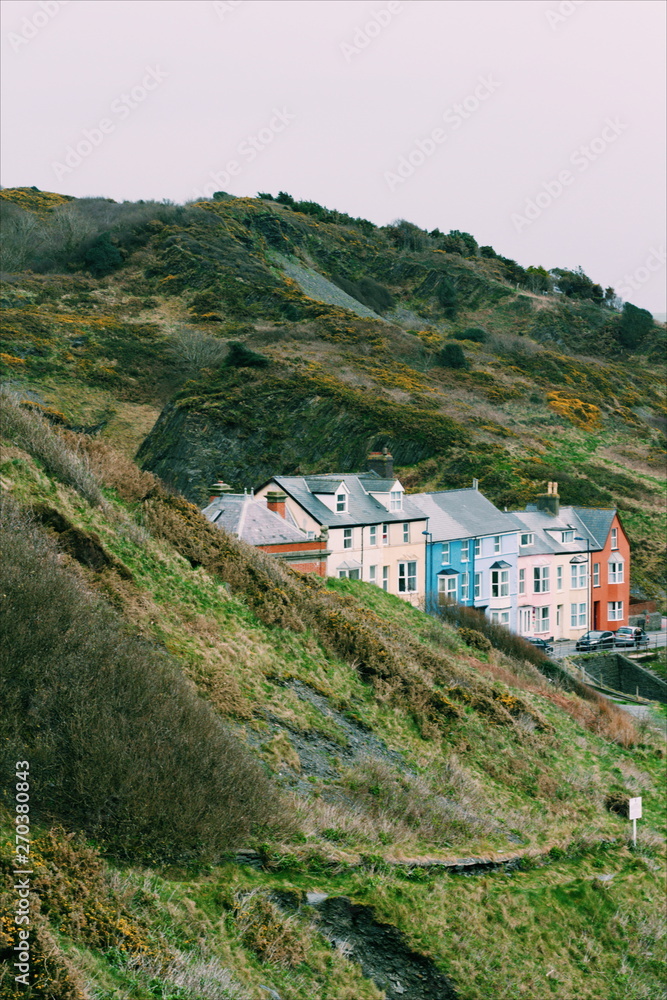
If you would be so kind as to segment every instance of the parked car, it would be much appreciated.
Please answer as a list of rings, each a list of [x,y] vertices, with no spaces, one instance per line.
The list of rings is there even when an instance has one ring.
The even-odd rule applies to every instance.
[[[530,643],[542,651],[547,654],[553,653],[554,649],[553,645],[550,644],[553,639],[547,640],[537,637],[529,637],[523,636],[524,640]]]
[[[612,631],[591,630],[582,635],[576,643],[576,651],[588,651],[613,648],[615,644],[615,635]]]
[[[618,629],[615,634],[615,646],[633,647],[648,646],[649,642],[649,638],[645,631],[639,627],[623,626]]]

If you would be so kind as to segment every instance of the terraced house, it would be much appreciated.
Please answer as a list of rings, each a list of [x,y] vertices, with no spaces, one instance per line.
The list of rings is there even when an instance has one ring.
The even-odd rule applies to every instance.
[[[365,580],[415,604],[423,602],[425,592],[426,518],[411,497],[406,497],[402,485],[394,476],[392,455],[373,453],[369,458],[370,471],[357,474],[333,474],[290,477],[276,476],[259,488],[256,495],[260,499],[272,494],[284,517],[307,538],[316,539],[326,528],[328,549],[327,575]]]
[[[539,497],[537,503],[513,515],[522,525],[519,537],[517,630],[521,635],[560,639],[576,639],[589,629],[615,629],[627,622],[629,595],[629,544],[615,510],[566,506],[561,507],[556,483],[549,483],[547,493]]]
[[[410,495],[410,501],[418,507],[428,520],[427,609],[434,610],[441,601],[452,601],[482,610],[493,621],[516,631],[517,617],[517,587],[518,539],[521,523],[511,514],[501,511],[479,491],[475,480],[472,488]]]

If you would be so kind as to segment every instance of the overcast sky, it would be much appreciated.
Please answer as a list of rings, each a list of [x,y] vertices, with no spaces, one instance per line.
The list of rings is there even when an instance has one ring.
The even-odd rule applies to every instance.
[[[27,0],[6,0],[2,6],[3,106],[2,183],[84,196],[185,201],[219,189],[239,196],[282,191],[385,224],[402,217],[428,229],[461,229],[524,265],[582,267],[595,280],[655,313],[665,312],[665,6],[661,0],[283,0]]]

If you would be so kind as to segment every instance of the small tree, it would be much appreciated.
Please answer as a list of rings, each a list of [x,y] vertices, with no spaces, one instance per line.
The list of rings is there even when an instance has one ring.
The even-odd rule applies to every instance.
[[[229,350],[225,362],[227,367],[244,367],[265,368],[270,364],[269,359],[263,355],[253,351],[240,342],[229,342]]]
[[[653,327],[653,318],[651,313],[647,310],[637,307],[627,301],[623,306],[620,323],[618,329],[618,340],[625,349],[632,350],[639,346]]]
[[[455,318],[457,310],[458,298],[456,287],[449,278],[443,276],[438,285],[436,291],[436,298],[438,303],[442,308],[446,317],[451,319]]]
[[[488,334],[483,328],[468,328],[462,332],[455,335],[455,339],[480,343],[485,343],[488,339]]]
[[[82,255],[82,262],[84,266],[95,277],[102,277],[110,274],[121,265],[123,258],[121,253],[116,246],[112,243],[110,233],[105,232],[99,235]]]
[[[441,350],[436,355],[437,364],[442,367],[457,369],[465,369],[469,367],[462,349],[458,343],[450,342],[445,344]]]

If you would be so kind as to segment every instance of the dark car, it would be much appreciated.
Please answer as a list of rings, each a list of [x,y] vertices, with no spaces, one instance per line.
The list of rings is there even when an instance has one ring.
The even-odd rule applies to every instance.
[[[550,644],[550,640],[545,640],[538,637],[529,637],[523,636],[524,640],[530,643],[542,651],[547,654],[553,653],[554,649],[553,645]]]
[[[623,626],[618,629],[615,634],[615,645],[620,646],[633,647],[648,646],[649,642],[649,638],[645,631],[639,627]]]
[[[582,635],[576,643],[576,651],[588,651],[613,648],[615,644],[615,635],[612,631],[591,630]]]

